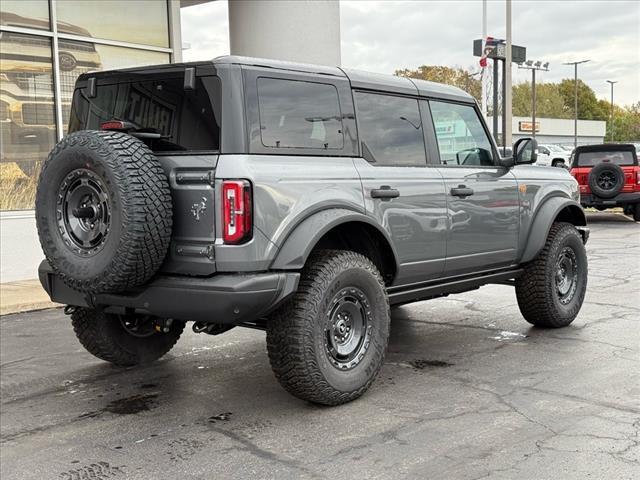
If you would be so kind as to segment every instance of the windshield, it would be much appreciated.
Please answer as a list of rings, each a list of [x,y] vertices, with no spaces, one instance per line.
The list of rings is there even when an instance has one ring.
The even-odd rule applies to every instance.
[[[630,166],[634,165],[634,159],[631,151],[600,151],[598,152],[584,152],[579,154],[578,161],[578,166],[593,166],[601,162],[614,163],[621,166]]]
[[[115,120],[127,121],[134,126],[136,130],[157,133],[161,138],[146,140],[155,152],[170,151],[219,151],[220,127],[220,83],[217,77],[198,77],[195,89],[185,90],[183,77],[135,82],[127,82],[97,86],[95,97],[89,99],[86,89],[76,89],[73,99],[69,128],[69,132],[80,130],[99,130],[102,123]]]

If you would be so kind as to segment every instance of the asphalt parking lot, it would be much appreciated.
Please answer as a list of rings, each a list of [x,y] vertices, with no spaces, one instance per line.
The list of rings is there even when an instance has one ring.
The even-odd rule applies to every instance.
[[[336,408],[316,407],[289,396],[275,381],[267,359],[263,332],[238,329],[217,337],[188,332],[167,357],[150,366],[121,370],[97,360],[82,349],[61,309],[6,316],[0,320],[1,426],[1,479],[221,479],[225,478],[288,479],[310,478],[531,479],[638,478],[640,472],[640,226],[618,214],[590,214],[592,233],[588,248],[590,271],[586,301],[577,320],[567,329],[548,331],[533,328],[520,317],[511,287],[492,285],[473,292],[394,309],[392,335],[385,366],[373,387],[361,400]]]

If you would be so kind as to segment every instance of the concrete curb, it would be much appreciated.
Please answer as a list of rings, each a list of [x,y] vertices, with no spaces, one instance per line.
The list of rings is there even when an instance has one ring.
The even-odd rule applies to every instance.
[[[38,280],[28,280],[5,283],[0,284],[0,316],[31,311],[60,307],[61,305],[50,301],[48,295],[42,288]]]

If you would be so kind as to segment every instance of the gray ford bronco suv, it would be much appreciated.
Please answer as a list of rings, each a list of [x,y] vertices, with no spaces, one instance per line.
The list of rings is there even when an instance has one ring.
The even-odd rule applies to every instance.
[[[524,319],[539,327],[566,327],[581,309],[587,283],[586,224],[575,179],[564,169],[536,166],[536,142],[528,138],[515,142],[513,158],[501,158],[473,98],[457,88],[428,82],[328,67],[228,56],[210,61],[83,74],[76,83],[68,134],[55,146],[42,168],[36,202],[37,229],[46,258],[39,270],[41,283],[52,299],[65,305],[78,339],[90,353],[113,364],[128,366],[157,359],[170,350],[189,321],[195,332],[217,335],[237,326],[265,329],[269,359],[278,380],[293,396],[332,406],[358,398],[369,388],[383,363],[390,327],[390,307],[471,290],[490,283],[512,284]]]

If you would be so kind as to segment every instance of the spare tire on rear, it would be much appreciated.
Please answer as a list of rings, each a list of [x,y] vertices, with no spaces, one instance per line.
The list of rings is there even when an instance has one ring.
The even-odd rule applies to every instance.
[[[588,182],[592,193],[597,196],[603,198],[613,198],[620,192],[624,185],[625,181],[624,172],[620,166],[614,163],[606,162],[601,162],[594,166],[589,173]]]
[[[71,288],[82,292],[99,293],[124,291],[148,281],[157,271],[165,258],[171,238],[172,216],[171,194],[167,178],[158,160],[143,142],[125,133],[104,131],[78,131],[67,136],[56,145],[44,163],[39,179],[36,197],[36,221],[40,242],[48,262],[59,277]]]

